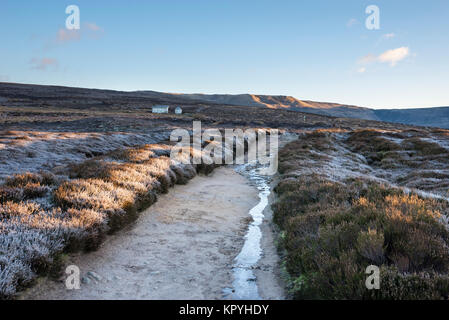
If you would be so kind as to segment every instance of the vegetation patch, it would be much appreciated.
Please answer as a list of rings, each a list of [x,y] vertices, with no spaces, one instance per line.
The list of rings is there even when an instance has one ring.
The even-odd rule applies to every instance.
[[[447,156],[448,152],[448,150],[444,148],[440,145],[434,142],[427,141],[419,138],[418,137],[414,137],[414,138],[407,139],[404,143],[408,148],[416,151],[418,155],[425,156],[431,155],[429,156],[442,155]]]
[[[313,174],[291,175],[301,164],[301,160],[294,157],[294,149],[301,153],[301,143],[295,142],[285,146],[285,152],[280,151],[279,166],[287,165],[275,190],[279,199],[273,204],[274,220],[281,230],[279,245],[283,253],[283,264],[289,276],[288,288],[293,298],[300,299],[447,299],[449,295],[449,234],[446,216],[449,212],[448,201],[426,198],[364,178],[347,178],[340,181],[330,181],[325,174]],[[377,139],[379,132],[366,131],[350,134],[348,142],[354,149],[375,152],[382,150],[389,152],[399,149],[400,145]],[[365,271],[370,264],[380,267],[380,290],[368,290],[365,285],[366,276]],[[374,140],[370,146],[363,146],[362,141],[369,142]]]
[[[13,298],[17,291],[31,284],[40,275],[59,273],[59,258],[62,253],[96,249],[104,239],[105,235],[119,229],[136,218],[139,211],[149,206],[156,201],[157,194],[167,192],[168,188],[176,184],[183,184],[196,175],[197,171],[208,172],[215,166],[182,164],[171,160],[166,156],[170,154],[171,147],[166,145],[147,145],[142,147],[118,150],[75,164],[67,166],[64,171],[66,178],[57,177],[50,173],[26,173],[9,177],[0,188],[0,299]],[[47,202],[43,205],[42,200],[43,196]]]

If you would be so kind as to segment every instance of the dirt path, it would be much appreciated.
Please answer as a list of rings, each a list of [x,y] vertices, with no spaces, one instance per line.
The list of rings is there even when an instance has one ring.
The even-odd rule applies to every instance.
[[[168,194],[160,196],[159,201],[143,213],[135,224],[108,238],[97,252],[70,256],[68,264],[73,264],[79,267],[84,280],[80,290],[67,290],[63,281],[59,282],[43,279],[40,283],[23,294],[21,299],[224,299],[223,288],[232,287],[233,279],[232,267],[234,259],[242,247],[249,218],[248,212],[258,201],[258,190],[249,184],[247,180],[232,169],[223,167],[218,169],[209,177],[198,176],[184,186],[175,186]],[[265,287],[262,291],[262,298],[277,298],[278,292]],[[268,243],[268,255],[273,256],[272,248]],[[264,282],[264,276],[259,274],[257,282]],[[268,261],[276,261],[275,257],[269,257]]]

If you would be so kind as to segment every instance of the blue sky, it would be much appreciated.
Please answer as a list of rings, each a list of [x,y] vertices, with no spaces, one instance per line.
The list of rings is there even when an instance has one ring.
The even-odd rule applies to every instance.
[[[267,0],[108,0],[68,0],[34,1],[0,0],[0,81],[128,90],[149,90],[190,93],[245,93],[291,95],[300,99],[346,103],[375,108],[449,106],[449,0],[420,1],[388,0],[303,1]],[[66,7],[73,4],[80,8],[81,28],[78,32],[65,29]],[[367,30],[365,7],[376,4],[380,10],[380,30]]]

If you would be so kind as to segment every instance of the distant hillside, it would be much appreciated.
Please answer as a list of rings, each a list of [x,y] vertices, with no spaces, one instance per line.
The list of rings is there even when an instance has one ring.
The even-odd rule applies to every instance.
[[[200,94],[176,94],[162,93],[151,91],[142,91],[141,93],[155,98],[164,99],[168,101],[179,100],[185,99],[190,102],[201,103],[257,107],[266,107],[272,109],[286,109],[323,115],[350,118],[356,118],[368,120],[374,120],[407,124],[413,125],[449,128],[449,107],[422,108],[420,109],[405,109],[379,110],[343,104],[300,100],[290,96],[280,96],[258,95],[244,94],[236,95],[216,94],[212,95]]]
[[[141,91],[140,94],[145,94],[153,98],[163,98],[169,100],[174,100],[185,99],[190,102],[240,106],[261,107],[265,107],[273,109],[289,109],[295,111],[307,112],[312,113],[331,116],[357,118],[372,120],[378,120],[372,109],[335,103],[331,103],[300,100],[290,96],[279,96],[261,95],[241,94],[237,95],[217,94],[210,95],[202,94],[176,94],[162,93],[151,91]]]
[[[377,110],[355,106],[336,103],[320,102],[305,100],[299,100],[290,96],[255,95],[249,94],[230,95],[226,94],[188,94],[166,93],[151,91],[139,91],[129,92],[109,90],[76,88],[68,87],[32,85],[12,83],[0,83],[0,104],[7,105],[20,105],[29,103],[45,105],[49,103],[59,107],[67,107],[83,105],[87,108],[92,105],[101,104],[105,106],[113,105],[118,101],[131,105],[143,107],[155,104],[171,104],[190,105],[201,104],[227,106],[243,106],[276,109],[285,109],[322,115],[346,118],[353,118],[401,123],[413,125],[430,126],[445,128],[449,128],[449,107],[414,109]]]
[[[449,129],[449,107],[436,107],[432,108],[408,109],[379,110],[373,110],[378,119],[382,121],[401,123],[406,124],[424,126],[438,127],[445,128]]]

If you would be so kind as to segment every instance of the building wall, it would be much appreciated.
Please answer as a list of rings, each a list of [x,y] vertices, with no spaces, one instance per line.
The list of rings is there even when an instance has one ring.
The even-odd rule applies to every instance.
[[[160,107],[154,106],[156,107],[152,107],[152,113],[168,113],[168,107]]]

